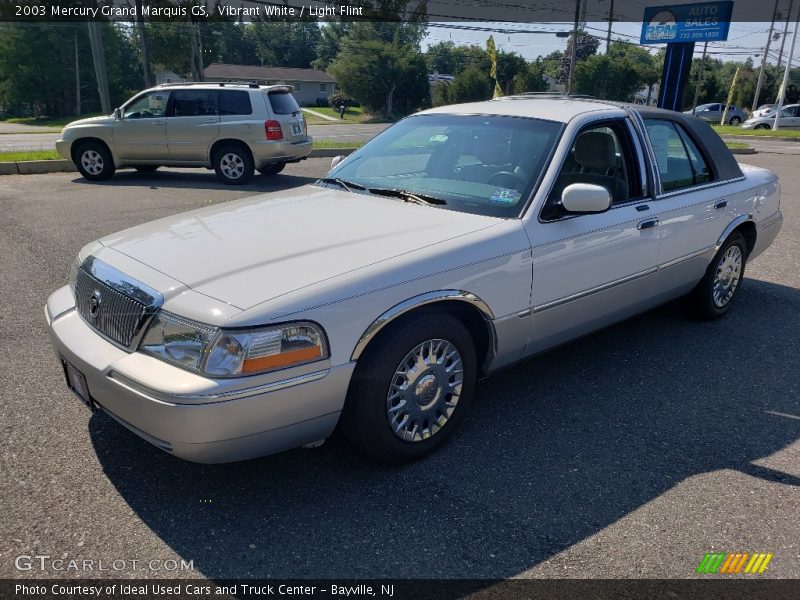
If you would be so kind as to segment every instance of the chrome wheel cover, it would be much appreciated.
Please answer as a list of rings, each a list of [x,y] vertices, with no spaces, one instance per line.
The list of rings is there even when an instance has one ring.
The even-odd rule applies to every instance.
[[[718,264],[713,284],[713,302],[717,308],[722,308],[728,304],[733,296],[738,286],[741,276],[743,256],[741,249],[738,245],[733,245],[726,250]]]
[[[447,340],[434,339],[421,342],[403,358],[393,374],[386,400],[386,407],[388,423],[395,436],[407,442],[418,442],[429,438],[441,430],[451,417],[459,401],[463,379],[463,365],[461,356],[455,346]]]
[[[240,155],[230,152],[223,155],[220,160],[220,170],[228,179],[238,179],[244,174],[244,162]]]
[[[101,155],[95,150],[90,149],[83,152],[80,159],[83,169],[88,173],[92,175],[98,175],[102,173],[104,166],[104,161]]]

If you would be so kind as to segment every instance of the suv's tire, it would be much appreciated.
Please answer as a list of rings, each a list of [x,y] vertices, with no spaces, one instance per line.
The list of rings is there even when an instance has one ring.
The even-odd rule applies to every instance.
[[[342,431],[351,443],[370,457],[382,463],[400,463],[416,460],[430,453],[447,439],[467,411],[474,389],[477,373],[475,348],[471,335],[461,321],[443,311],[431,311],[418,316],[410,317],[388,326],[359,359],[350,387],[341,420]],[[459,360],[461,381],[459,385]],[[415,370],[409,367],[413,363]]]
[[[737,126],[741,123],[741,119],[737,116],[733,116],[729,121],[730,126]]]
[[[285,162],[278,162],[258,169],[259,173],[265,176],[271,176],[279,174],[285,167],[287,163]]]
[[[703,278],[691,294],[692,305],[698,317],[708,320],[720,318],[728,312],[741,287],[741,283],[744,276],[747,253],[747,244],[743,234],[736,232],[728,237],[709,265]]]
[[[251,155],[248,149],[240,145],[232,144],[228,144],[221,147],[214,155],[213,162],[214,169],[218,178],[226,184],[231,185],[239,185],[247,183],[252,177],[254,173],[254,163]]]
[[[151,173],[156,171],[159,167],[159,165],[138,165],[134,167],[137,172],[142,173]]]
[[[111,155],[107,147],[103,143],[89,141],[80,143],[76,149],[74,155],[74,162],[78,170],[85,179],[92,181],[101,181],[106,180],[114,175],[116,168]]]

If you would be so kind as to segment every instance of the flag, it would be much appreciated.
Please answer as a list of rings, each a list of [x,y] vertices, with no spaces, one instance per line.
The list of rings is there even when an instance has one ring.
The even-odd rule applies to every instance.
[[[489,36],[487,43],[487,53],[491,63],[490,72],[490,76],[494,81],[494,86],[493,97],[499,97],[503,95],[502,91],[497,80],[497,55],[495,43],[492,36]]]

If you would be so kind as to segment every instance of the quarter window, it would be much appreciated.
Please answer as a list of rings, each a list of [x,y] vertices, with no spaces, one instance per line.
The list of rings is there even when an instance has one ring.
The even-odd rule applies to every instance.
[[[220,90],[219,95],[219,114],[224,116],[227,115],[248,115],[252,114],[252,106],[250,100],[249,93],[245,91],[229,90]]]
[[[708,182],[712,180],[710,168],[698,148],[682,127],[670,121],[651,119],[646,119],[645,124],[655,155],[663,192],[674,191]]]

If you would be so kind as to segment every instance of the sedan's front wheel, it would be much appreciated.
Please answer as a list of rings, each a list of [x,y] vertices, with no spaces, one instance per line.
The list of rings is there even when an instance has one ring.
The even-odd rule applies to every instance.
[[[733,126],[738,126],[741,122],[741,118],[734,116],[729,120],[729,124]]]
[[[741,233],[737,232],[729,236],[708,267],[703,278],[693,292],[694,304],[700,317],[711,320],[724,316],[730,308],[734,299],[739,291],[744,274],[747,252],[747,242]]]
[[[360,359],[354,374],[341,422],[346,437],[360,450],[382,463],[400,463],[416,460],[430,453],[446,440],[463,417],[473,394],[476,378],[476,354],[471,335],[461,321],[445,313],[433,311],[414,317],[410,317],[388,327]]]

